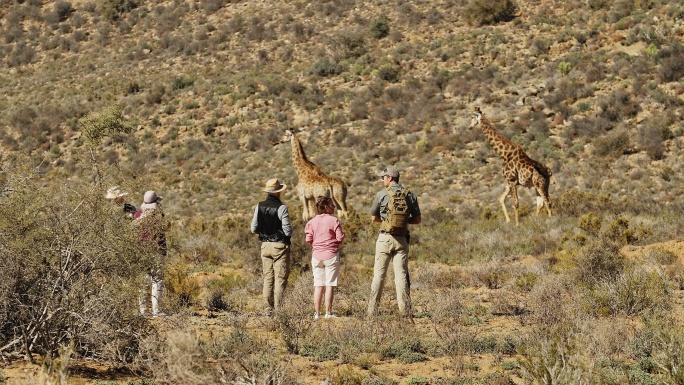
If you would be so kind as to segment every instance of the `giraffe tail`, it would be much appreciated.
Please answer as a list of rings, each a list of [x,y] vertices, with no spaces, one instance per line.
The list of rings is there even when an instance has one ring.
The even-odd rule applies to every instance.
[[[550,179],[553,174],[550,168],[549,168],[540,162],[536,161],[534,161],[534,168],[541,174],[545,177]]]

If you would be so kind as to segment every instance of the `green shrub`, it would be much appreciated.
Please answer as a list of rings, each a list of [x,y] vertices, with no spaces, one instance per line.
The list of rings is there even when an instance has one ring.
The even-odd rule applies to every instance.
[[[184,89],[193,85],[195,81],[191,76],[183,75],[184,76],[179,76],[174,78],[172,82],[172,89],[177,90],[179,90]]]
[[[657,274],[653,272],[630,271],[618,276],[613,280],[600,283],[592,292],[590,309],[596,309],[600,315],[613,315],[622,314],[628,316],[638,315],[644,312],[658,310],[669,307],[671,295],[666,282]]]
[[[327,58],[323,58],[317,62],[308,73],[323,77],[338,75],[342,73],[346,70],[346,67],[342,64],[333,61]]]
[[[138,353],[141,340],[150,334],[149,323],[137,313],[137,284],[140,273],[149,269],[153,263],[148,250],[140,246],[139,239],[118,205],[103,204],[104,190],[95,186],[74,180],[65,189],[61,182],[53,183],[32,171],[32,161],[27,159],[20,162],[26,166],[6,170],[5,195],[0,202],[0,275],[5,277],[0,283],[0,345],[5,346],[5,353],[16,351],[40,355],[49,367],[64,346],[72,346],[75,353],[89,357],[96,356],[118,362],[130,362]],[[26,345],[21,341],[32,341]]]
[[[625,266],[625,260],[619,252],[620,245],[602,238],[595,238],[589,240],[584,246],[574,252],[573,260],[574,266],[574,274],[577,280],[591,285],[595,285],[604,280],[610,280],[622,273]]]
[[[564,76],[567,76],[572,69],[572,64],[568,62],[564,61],[559,63],[557,69],[558,67],[559,72]]]
[[[346,368],[337,369],[335,373],[331,377],[329,383],[332,385],[362,385],[364,380],[364,376],[359,373],[355,373],[350,367],[344,367]]]
[[[378,69],[377,76],[378,78],[391,83],[395,83],[400,80],[400,76],[401,70],[399,67],[387,64],[382,66]]]
[[[331,39],[330,47],[334,54],[336,60],[342,60],[352,58],[360,58],[366,51],[366,40],[362,32],[356,31],[350,31],[346,30],[339,33]]]
[[[109,137],[116,137],[123,134],[128,134],[134,129],[125,119],[123,112],[120,106],[115,104],[106,108],[98,114],[90,114],[79,120],[79,125],[84,136],[92,143],[99,144],[102,138]]]
[[[302,346],[299,353],[301,356],[310,357],[315,360],[320,362],[323,361],[334,360],[338,358],[340,349],[338,345],[334,344],[327,344],[325,340],[320,343],[315,345],[310,345],[306,344]]]
[[[370,30],[373,37],[379,39],[389,36],[390,30],[389,19],[385,16],[381,16],[380,18],[376,19],[372,22]]]
[[[121,18],[122,14],[130,11],[136,8],[138,4],[136,0],[105,0],[100,3],[100,7],[102,15],[108,20],[113,21],[119,20]]]
[[[663,265],[671,265],[678,261],[678,256],[673,252],[660,247],[654,247],[656,248],[651,248],[646,251],[644,255],[646,257],[653,258],[658,264]]]
[[[410,364],[412,363],[428,361],[429,359],[426,355],[422,353],[410,352],[404,352],[397,357],[397,361],[403,364]]]
[[[661,127],[656,124],[647,121],[647,122],[639,127],[637,133],[637,144],[640,149],[644,151],[654,160],[659,160],[664,157],[666,148]]]
[[[428,385],[430,384],[430,380],[428,378],[421,376],[416,376],[408,379],[406,382],[407,385]]]
[[[600,137],[593,141],[594,146],[596,151],[596,155],[601,156],[609,156],[618,157],[624,154],[630,147],[630,142],[628,132],[622,129],[610,131],[607,135]]]
[[[504,21],[510,21],[515,17],[518,7],[514,1],[510,0],[470,0],[464,10],[464,15],[469,22],[473,25],[482,25],[493,24]]]

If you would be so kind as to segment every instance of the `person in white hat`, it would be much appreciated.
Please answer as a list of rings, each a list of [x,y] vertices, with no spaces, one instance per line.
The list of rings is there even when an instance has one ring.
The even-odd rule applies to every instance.
[[[280,199],[281,192],[286,189],[286,185],[281,183],[277,178],[267,180],[264,190],[267,194],[266,199],[256,205],[251,225],[251,232],[257,234],[262,243],[261,250],[263,285],[263,296],[268,316],[272,315],[274,310],[278,310],[282,304],[283,293],[286,289],[290,266],[290,251],[292,228],[287,206],[282,203]]]
[[[110,200],[115,204],[123,207],[124,212],[128,218],[133,219],[136,212],[136,208],[131,204],[125,202],[123,198],[129,194],[121,190],[119,186],[113,186],[107,190],[105,197],[106,199]]]
[[[139,300],[140,311],[142,315],[146,315],[148,299],[146,293],[151,287],[151,295],[150,300],[151,304],[152,316],[156,317],[165,315],[160,310],[160,300],[162,291],[164,266],[167,253],[167,248],[165,232],[168,228],[161,205],[162,197],[158,196],[155,191],[150,190],[145,193],[143,201],[141,205],[141,210],[136,213],[134,222],[139,228],[141,241],[144,247],[148,247],[155,253],[154,264],[147,273],[145,277],[145,285],[141,290],[141,294]]]

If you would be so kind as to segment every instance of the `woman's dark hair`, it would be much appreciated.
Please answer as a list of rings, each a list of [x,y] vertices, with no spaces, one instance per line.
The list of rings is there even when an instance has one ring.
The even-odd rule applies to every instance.
[[[329,197],[322,196],[318,196],[318,197],[315,204],[316,208],[317,214],[322,214],[326,212],[325,209],[327,206],[334,207],[333,200]]]

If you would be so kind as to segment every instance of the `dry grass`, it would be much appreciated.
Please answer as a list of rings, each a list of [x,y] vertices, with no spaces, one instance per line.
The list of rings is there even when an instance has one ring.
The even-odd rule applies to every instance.
[[[563,383],[681,383],[681,328],[659,328],[658,315],[682,310],[678,300],[684,281],[681,253],[664,249],[625,259],[622,249],[681,238],[681,182],[682,88],[681,5],[660,1],[647,3],[591,1],[582,7],[535,2],[449,1],[438,3],[365,3],[337,0],[308,4],[210,0],[134,2],[124,0],[43,2],[30,0],[0,4],[0,122],[2,214],[7,231],[2,233],[0,269],[18,268],[15,249],[35,260],[67,241],[90,247],[85,224],[97,222],[68,214],[78,191],[102,192],[109,183],[124,185],[136,198],[152,186],[163,195],[172,226],[166,304],[172,316],[160,323],[130,317],[136,281],[108,264],[122,280],[100,291],[125,328],[102,316],[102,306],[81,320],[96,323],[87,334],[53,326],[31,345],[50,368],[38,382],[58,382],[70,363],[85,357],[126,366],[141,378],[158,383],[316,382],[381,384],[550,382]],[[274,145],[286,128],[301,128],[311,160],[349,185],[350,218],[343,223],[349,238],[343,249],[342,282],[337,299],[338,322],[311,324],[309,249],[304,242],[289,147]],[[381,306],[387,313],[375,321],[365,319],[376,228],[368,225],[366,211],[379,184],[374,172],[392,163],[402,168],[402,182],[419,196],[424,221],[412,231],[411,268],[415,324],[407,325],[398,319],[390,274]],[[260,292],[258,243],[247,227],[264,181],[276,175],[289,186],[284,195],[294,221],[294,270],[286,312],[274,320],[257,317]],[[554,170],[551,192],[554,218],[535,217],[533,193],[521,188],[521,226],[505,225],[497,199],[503,190],[502,163],[479,131],[467,131],[470,108],[480,105],[501,132]],[[35,327],[36,323],[12,318],[27,314],[44,323],[40,314],[11,307],[12,301],[0,301],[0,326],[3,336],[20,336],[19,326]],[[22,177],[35,172],[35,188],[20,190],[39,194],[44,206],[12,198]],[[43,226],[51,236],[19,232],[35,210],[45,215]],[[13,359],[24,353],[13,337],[2,337],[0,355]],[[448,369],[436,375],[416,368],[438,362]],[[106,253],[136,254],[116,240]],[[44,246],[40,254],[30,247],[18,248],[15,238]],[[70,340],[75,342],[70,359],[57,358]],[[84,289],[93,284],[86,270],[80,270]],[[16,291],[10,280],[3,281],[0,293]],[[27,154],[32,161],[16,161],[15,154]]]

